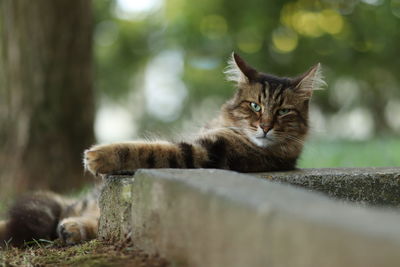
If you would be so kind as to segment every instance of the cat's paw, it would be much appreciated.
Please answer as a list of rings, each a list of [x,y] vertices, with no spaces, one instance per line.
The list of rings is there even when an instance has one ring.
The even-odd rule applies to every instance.
[[[90,171],[94,175],[104,174],[108,174],[112,173],[116,171],[120,168],[119,156],[112,145],[103,145],[101,146],[95,146],[89,149],[84,152],[84,165],[85,169]]]
[[[90,240],[88,230],[86,225],[81,221],[77,219],[73,218],[68,218],[63,220],[59,223],[59,224],[57,228],[57,234],[60,240],[64,243],[68,245],[74,245],[80,243],[84,241]]]

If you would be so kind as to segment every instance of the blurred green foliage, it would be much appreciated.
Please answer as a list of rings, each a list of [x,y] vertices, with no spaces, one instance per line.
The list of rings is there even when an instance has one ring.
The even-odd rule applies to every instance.
[[[269,73],[292,76],[302,73],[318,62],[322,63],[329,89],[316,94],[313,101],[326,119],[337,113],[345,115],[358,107],[372,124],[370,136],[400,133],[400,123],[392,112],[400,110],[400,61],[398,57],[400,42],[400,0],[299,0],[295,1],[233,0],[205,0],[201,1],[179,0],[161,0],[161,7],[144,14],[122,17],[118,15],[118,2],[109,0],[94,0],[96,21],[94,34],[97,71],[96,78],[99,95],[116,100],[126,97],[129,92],[142,90],[146,65],[155,57],[165,51],[179,51],[183,60],[182,80],[188,92],[177,115],[172,119],[167,121],[153,115],[146,109],[139,122],[139,134],[149,127],[162,130],[180,124],[185,120],[196,118],[193,110],[206,98],[213,98],[220,103],[232,94],[232,85],[225,82],[222,72],[226,61],[232,51],[236,51],[255,67]],[[170,69],[177,68],[171,64]]]
[[[391,138],[387,139],[376,139],[365,141],[345,141],[341,140],[331,141],[311,141],[306,143],[304,150],[299,161],[298,167],[303,168],[313,168],[317,167],[322,168],[345,167],[375,167],[398,166],[400,161],[400,140],[396,140],[395,138]]]

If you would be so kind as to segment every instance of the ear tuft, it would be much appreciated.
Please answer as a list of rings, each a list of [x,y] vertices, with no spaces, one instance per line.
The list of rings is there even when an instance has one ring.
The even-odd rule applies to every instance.
[[[303,77],[298,86],[302,87],[302,89],[315,90],[321,90],[327,85],[322,74],[322,70],[321,63],[318,63],[318,64],[312,67]]]
[[[232,52],[232,54],[230,58],[228,60],[228,64],[224,71],[227,80],[230,81],[237,83],[237,84],[248,83],[249,81],[245,74],[243,73],[236,62],[237,53],[236,55],[235,52]]]
[[[228,65],[225,71],[223,72],[227,75],[227,80],[236,82],[238,84],[249,83],[257,80],[258,74],[257,70],[256,70],[245,62],[239,55],[233,52],[231,57],[228,61]]]
[[[308,71],[299,78],[298,79],[296,83],[296,89],[302,91],[310,92],[310,93],[315,90],[320,90],[324,88],[327,85],[322,74],[321,66],[320,62],[314,66]]]

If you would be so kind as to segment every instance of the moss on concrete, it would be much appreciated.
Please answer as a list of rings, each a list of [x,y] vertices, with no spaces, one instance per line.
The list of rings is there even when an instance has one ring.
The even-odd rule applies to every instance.
[[[265,179],[297,184],[304,183],[304,187],[311,190],[333,192],[337,198],[362,201],[365,196],[370,203],[379,201],[375,196],[368,198],[372,191],[380,196],[383,190],[387,195],[385,202],[397,201],[396,191],[399,187],[399,168],[387,168],[385,169],[373,169],[327,170],[313,169],[291,172],[256,174],[264,178],[228,171],[207,169],[183,170],[164,169],[156,170],[139,170],[133,177],[119,176],[108,177],[101,198],[100,236],[106,239],[120,240],[130,236],[134,241],[136,246],[151,254],[158,253],[176,264],[195,266],[360,266],[399,266],[400,216],[397,209],[370,207],[333,200],[321,194],[312,193],[286,184],[273,183]],[[379,187],[379,182],[386,186]]]
[[[306,188],[313,191],[319,191],[325,193],[331,197],[353,202],[365,203],[370,205],[381,206],[400,206],[400,167],[382,168],[372,168],[340,168],[332,169],[328,168],[324,169],[302,169],[286,172],[281,172],[259,173],[255,175],[271,180],[290,184]]]

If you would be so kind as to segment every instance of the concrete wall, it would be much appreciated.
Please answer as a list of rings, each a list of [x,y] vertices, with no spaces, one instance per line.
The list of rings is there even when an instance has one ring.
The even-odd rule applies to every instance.
[[[391,167],[393,168],[340,168],[332,169],[328,168],[324,169],[300,169],[295,171],[283,172],[257,173],[256,176],[262,177],[273,181],[277,181],[303,187],[313,191],[320,191],[326,193],[330,196],[336,198],[354,202],[365,203],[371,205],[383,206],[387,205],[399,207],[400,203],[400,168]]]
[[[219,170],[139,170],[134,177],[109,177],[101,197],[100,237],[106,239],[123,240],[131,237],[136,246],[150,253],[158,253],[177,265],[202,266],[400,266],[400,215],[397,209],[365,207],[331,199],[320,193],[308,192],[304,189],[278,183],[248,175]],[[400,169],[392,169],[397,178]],[[392,182],[389,176],[388,183]]]

